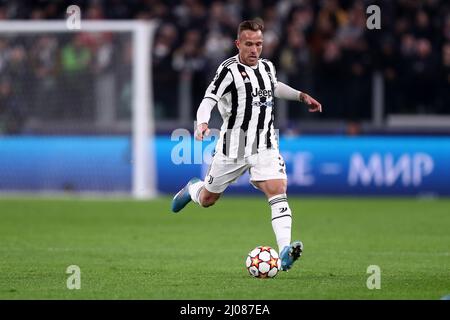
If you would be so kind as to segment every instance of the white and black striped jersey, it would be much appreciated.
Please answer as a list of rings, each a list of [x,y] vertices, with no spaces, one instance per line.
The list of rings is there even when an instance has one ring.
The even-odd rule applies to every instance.
[[[223,120],[219,139],[216,146],[216,153],[221,153],[231,158],[239,158],[246,157],[266,149],[278,149],[278,143],[274,127],[274,89],[277,84],[276,74],[274,66],[269,60],[259,59],[257,66],[250,67],[239,62],[238,54],[221,63],[213,80],[206,90],[205,98],[210,98],[217,102],[218,108]]]

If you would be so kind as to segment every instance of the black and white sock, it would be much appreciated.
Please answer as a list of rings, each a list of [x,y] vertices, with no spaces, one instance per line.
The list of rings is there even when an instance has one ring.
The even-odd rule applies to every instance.
[[[273,230],[275,234],[278,246],[279,251],[277,252],[281,253],[281,250],[286,246],[290,245],[291,237],[292,214],[288,203],[286,194],[280,194],[272,197],[268,200],[271,207],[272,217],[272,224]]]

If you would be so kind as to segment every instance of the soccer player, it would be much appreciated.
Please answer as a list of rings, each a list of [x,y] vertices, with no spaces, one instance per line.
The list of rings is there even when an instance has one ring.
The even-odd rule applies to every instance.
[[[203,207],[213,206],[228,186],[248,170],[250,175],[250,183],[265,194],[271,208],[272,225],[280,254],[282,270],[287,271],[302,254],[303,246],[301,241],[291,242],[292,213],[287,200],[287,178],[284,160],[280,154],[274,126],[274,97],[303,102],[307,104],[310,112],[322,111],[321,104],[306,93],[296,90],[281,82],[277,81],[275,68],[271,61],[260,58],[263,46],[263,24],[256,20],[248,20],[240,23],[235,43],[238,50],[238,54],[224,61],[219,67],[213,80],[208,87],[197,112],[197,127],[194,135],[198,141],[209,133],[208,124],[213,107],[217,105],[223,120],[213,159],[204,182],[194,177],[174,197],[172,203],[172,212],[180,212],[191,200]]]

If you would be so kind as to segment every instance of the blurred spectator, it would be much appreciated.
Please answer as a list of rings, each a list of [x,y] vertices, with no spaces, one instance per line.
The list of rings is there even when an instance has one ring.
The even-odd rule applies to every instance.
[[[319,56],[324,49],[326,43],[330,40],[334,38],[335,31],[337,27],[337,22],[326,14],[324,11],[320,11],[317,17],[317,19],[314,27],[313,32],[310,38],[310,45],[314,55]]]
[[[348,10],[348,18],[337,30],[336,38],[337,44],[341,46],[346,73],[344,73],[345,89],[344,93],[346,100],[344,107],[346,119],[354,122],[358,122],[369,119],[371,112],[370,106],[371,74],[371,63],[370,54],[365,36],[366,20],[364,7],[361,1],[356,1],[352,7]]]
[[[450,112],[450,41],[445,43],[442,49],[442,66],[443,66],[440,70],[440,74],[438,80],[438,84],[437,89],[438,87],[437,98],[437,105],[436,112],[441,114]]]
[[[247,20],[262,16],[264,4],[262,0],[249,0],[243,8],[242,13],[243,19],[241,20]]]
[[[93,111],[92,106],[89,102],[91,97],[89,93],[92,86],[91,72],[90,67],[92,56],[88,46],[88,38],[84,33],[80,33],[75,36],[71,42],[67,43],[62,50],[61,59],[61,65],[63,73],[63,86],[72,89],[66,92],[63,92],[65,100],[69,102],[69,105],[60,106],[63,118],[72,118],[91,118]]]
[[[450,41],[450,12],[449,12],[446,17],[444,21],[444,25],[442,29],[443,41]],[[449,10],[450,11],[450,8]]]
[[[23,98],[24,96],[16,93],[13,89],[13,83],[12,79],[6,77],[0,78],[0,133],[13,134],[20,133],[22,129],[26,114],[25,106],[26,104]]]
[[[32,116],[41,116],[49,118],[53,118],[57,111],[58,106],[57,93],[58,88],[57,84],[58,63],[58,57],[59,51],[57,39],[58,38],[47,35],[38,38],[31,48],[30,55],[30,61],[33,72],[33,78],[35,85],[31,87],[33,99],[32,100],[33,104],[31,112]]]
[[[345,90],[344,76],[347,72],[343,63],[343,52],[335,40],[329,40],[324,44],[324,48],[318,60],[318,67],[316,71],[316,76],[317,80],[316,85],[317,96],[320,97],[322,105],[326,108],[323,116],[326,118],[339,118],[341,114],[345,114],[344,104],[348,100],[344,98],[346,93]]]
[[[413,85],[411,86],[412,91],[410,93],[413,99],[413,106],[411,106],[414,111],[425,114],[430,113],[434,113],[435,96],[437,75],[435,62],[437,61],[433,53],[433,49],[429,40],[424,38],[421,38],[416,41],[415,52],[413,57],[411,66],[412,76],[411,81]]]
[[[295,7],[291,14],[290,23],[290,33],[297,32],[302,32],[308,39],[312,32],[314,16],[312,7],[304,5],[303,6]]]
[[[172,64],[174,69],[180,72],[180,81],[189,81],[191,88],[191,95],[192,99],[191,104],[191,110],[190,112],[193,119],[194,117],[198,106],[203,98],[206,86],[210,80],[206,78],[205,73],[207,69],[207,60],[203,52],[204,50],[202,44],[202,37],[200,31],[195,29],[193,29],[186,32],[183,42],[180,48],[176,49],[173,55],[173,59]],[[180,95],[178,98],[184,100],[187,98]],[[172,88],[176,85],[177,84],[173,84]]]
[[[264,40],[263,55],[265,58],[276,62],[278,59],[280,40],[282,37],[282,26],[275,6],[269,6],[264,11],[264,17],[263,21],[264,25]]]
[[[131,119],[132,109],[132,64],[133,54],[132,45],[130,39],[127,39],[123,46],[118,54],[120,63],[116,67],[116,75],[119,81],[117,85],[118,97],[117,115],[118,119]]]
[[[211,5],[207,24],[209,32],[207,33],[205,41],[205,54],[208,60],[208,64],[212,67],[207,72],[207,76],[210,80],[214,75],[216,66],[231,55],[233,54],[234,43],[233,42],[236,37],[235,33],[239,22],[235,19],[231,19],[223,3],[219,1],[214,1]]]
[[[385,94],[387,98],[385,101],[385,106],[387,111],[397,113],[402,112],[398,108],[406,103],[401,98],[401,92],[406,89],[401,86],[400,78],[401,76],[399,66],[401,63],[396,45],[394,41],[391,37],[386,37],[381,43],[381,48],[378,53],[378,58],[380,61],[379,67],[384,79]]]
[[[287,44],[280,53],[279,68],[284,71],[287,77],[287,83],[294,88],[302,88],[299,90],[306,92],[312,92],[313,66],[312,54],[306,43],[306,40],[302,32],[289,32],[288,35]],[[308,112],[307,108],[302,108],[296,101],[288,101],[289,111],[289,118],[299,118],[299,114],[305,117],[310,117],[314,114]]]
[[[174,10],[175,16],[180,27],[186,30],[189,29],[194,29],[201,30],[206,23],[207,19],[207,12],[202,2],[198,0],[181,0],[179,4],[174,6]]]
[[[177,107],[178,103],[176,94],[174,94],[174,89],[178,82],[178,77],[177,73],[172,66],[172,58],[178,39],[178,32],[176,28],[173,24],[167,23],[161,26],[156,35],[154,43],[153,56],[153,73],[159,77],[153,81],[154,83],[155,115],[159,118],[176,118],[178,111]]]
[[[433,39],[434,36],[433,31],[431,27],[430,20],[428,15],[424,10],[420,10],[416,13],[415,20],[414,33],[416,37],[422,38]]]

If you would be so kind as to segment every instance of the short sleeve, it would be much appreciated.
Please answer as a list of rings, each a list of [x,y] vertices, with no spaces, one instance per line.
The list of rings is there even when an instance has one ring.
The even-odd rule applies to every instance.
[[[227,67],[219,66],[218,70],[217,70],[214,78],[208,87],[205,94],[204,98],[210,98],[218,102],[227,90],[226,90],[228,86],[232,83],[233,79],[231,72]]]

